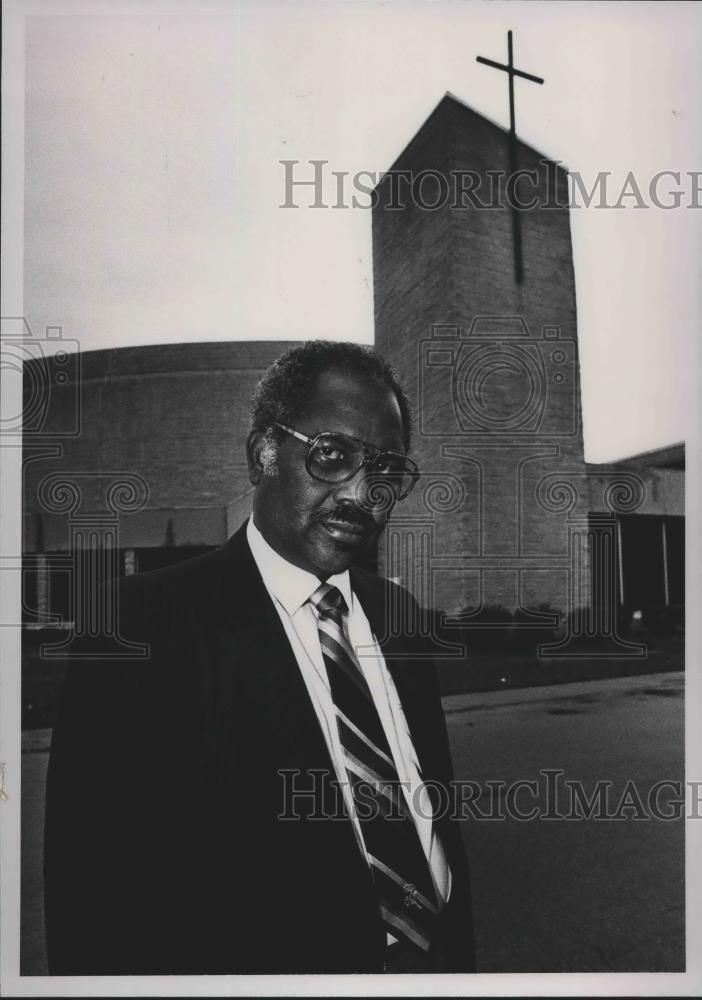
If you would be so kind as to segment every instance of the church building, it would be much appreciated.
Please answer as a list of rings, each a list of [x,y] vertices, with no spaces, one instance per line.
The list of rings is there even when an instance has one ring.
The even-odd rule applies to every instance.
[[[491,608],[519,610],[523,621],[546,628],[582,608],[581,630],[617,634],[610,610],[681,606],[684,598],[684,446],[678,445],[599,466],[584,461],[579,378],[577,318],[566,170],[452,96],[446,95],[378,184],[372,222],[376,344],[405,380],[416,414],[413,454],[423,474],[414,494],[394,512],[377,558],[379,572],[403,582],[424,604],[460,621],[490,623]],[[75,562],[82,559],[84,588],[91,588],[100,576],[146,571],[222,544],[250,512],[251,498],[243,446],[255,381],[289,343],[236,341],[122,348],[87,352],[73,359],[62,382],[53,378],[56,363],[39,358],[25,365],[23,617],[30,630],[73,620],[79,596],[73,588]],[[108,553],[102,562],[85,555],[96,548]]]

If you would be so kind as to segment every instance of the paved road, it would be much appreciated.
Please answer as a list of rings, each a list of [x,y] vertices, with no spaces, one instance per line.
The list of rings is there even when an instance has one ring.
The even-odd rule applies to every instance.
[[[632,818],[637,808],[621,809],[622,819],[536,819],[525,821],[508,817],[506,787],[521,779],[536,781],[542,813],[547,807],[544,770],[561,771],[558,797],[550,799],[551,811],[564,816],[571,811],[564,781],[582,781],[589,798],[598,779],[613,782],[608,809],[615,813],[631,779],[645,804],[649,787],[659,780],[682,780],[684,755],[683,675],[670,673],[487,694],[457,695],[444,698],[457,778],[478,783],[464,794],[465,836],[473,870],[479,968],[482,972],[635,971],[681,971],[684,967],[684,822]],[[41,897],[41,837],[48,732],[26,733],[23,745],[22,974],[46,974]],[[516,808],[525,814],[534,803],[528,789],[516,795]],[[486,781],[503,782],[502,793],[487,786]],[[472,815],[466,801],[474,794]]]
[[[644,802],[654,782],[684,778],[684,674],[641,676],[485,695],[453,695],[444,701],[458,779],[474,779],[484,787],[477,819],[468,817],[464,830],[474,877],[474,903],[480,972],[680,971],[684,969],[684,822],[632,818],[640,811],[633,792],[624,801],[635,805],[621,810],[622,819],[582,819],[486,820],[479,816],[507,811],[505,794],[498,798],[484,784],[489,780],[511,783],[524,779],[541,783],[540,807],[547,810],[543,769],[560,770],[558,799],[551,796],[551,811],[567,816],[571,811],[565,780],[582,782],[590,798],[599,779],[613,782],[608,813],[616,813],[631,779]],[[517,796],[517,809],[526,814],[534,804],[528,789]]]

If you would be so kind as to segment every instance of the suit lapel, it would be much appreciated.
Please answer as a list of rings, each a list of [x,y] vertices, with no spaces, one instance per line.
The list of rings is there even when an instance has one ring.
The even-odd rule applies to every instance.
[[[257,569],[242,527],[225,546],[227,558],[222,591],[219,595],[217,633],[219,640],[217,655],[218,669],[226,675],[234,672],[240,711],[239,721],[249,729],[260,746],[261,753],[281,767],[308,766],[331,767],[331,762],[323,735],[305,683],[278,613]]]
[[[352,586],[359,599],[383,654],[386,666],[395,685],[406,719],[422,772],[426,777],[431,759],[431,741],[426,738],[426,713],[423,695],[422,672],[427,666],[426,661],[418,661],[409,658],[408,653],[417,654],[418,643],[406,634],[392,634],[389,622],[389,587],[394,586],[384,579],[371,577],[352,570]]]
[[[434,783],[450,780],[452,771],[440,699],[436,666],[427,648],[427,643],[419,635],[391,635],[389,627],[389,588],[394,585],[385,580],[352,571],[353,588],[359,598],[384,655],[386,664],[397,690],[420,767],[423,780],[428,783],[428,793],[435,813],[441,808],[440,794]]]

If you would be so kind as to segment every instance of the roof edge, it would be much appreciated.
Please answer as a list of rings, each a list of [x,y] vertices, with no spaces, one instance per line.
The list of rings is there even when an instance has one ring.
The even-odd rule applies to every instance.
[[[446,91],[421,124],[406,143],[387,169],[382,175],[374,190],[379,188],[385,175],[391,172],[445,101],[450,101],[480,118],[507,136],[511,133],[508,129],[490,117],[477,110],[450,91]],[[517,133],[516,138],[520,145],[538,157],[553,163],[565,172],[569,173],[569,168],[560,160],[550,156],[525,141]]]

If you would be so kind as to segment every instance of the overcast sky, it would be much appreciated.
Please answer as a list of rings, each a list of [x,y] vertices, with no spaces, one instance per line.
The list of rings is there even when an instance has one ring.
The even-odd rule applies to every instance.
[[[633,171],[648,202],[648,181],[661,170],[679,171],[686,194],[680,209],[636,209],[630,197],[621,210],[584,208],[572,211],[586,453],[589,461],[602,461],[687,438],[697,425],[700,232],[701,210],[691,210],[687,171],[700,170],[700,8],[697,4],[619,3],[323,2],[132,3],[124,15],[119,1],[91,7],[57,1],[26,21],[25,314],[36,330],[58,324],[85,349],[193,340],[334,338],[373,341],[371,217],[369,210],[284,210],[282,159],[328,159],[330,171],[386,170],[447,90],[497,122],[508,124],[506,76],[476,63],[475,55],[505,60],[507,28],[514,29],[516,65],[547,80],[543,87],[517,82],[517,130],[526,142],[581,174],[588,187],[600,171],[611,171],[609,201],[616,202],[628,172]]]

